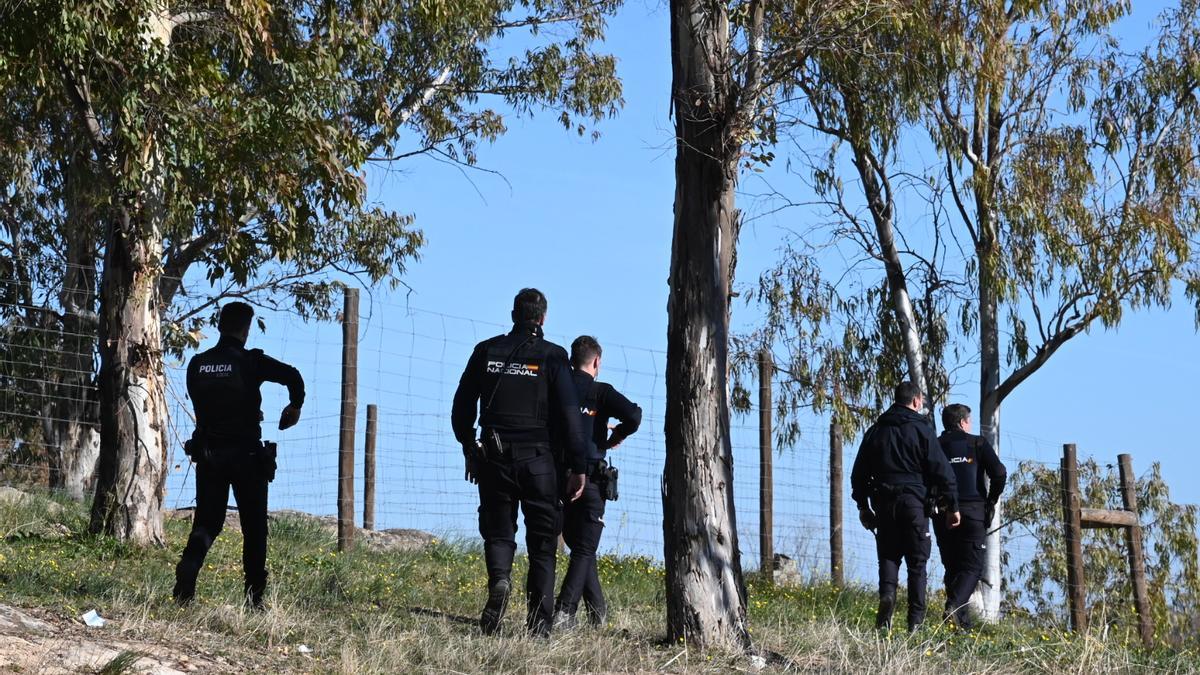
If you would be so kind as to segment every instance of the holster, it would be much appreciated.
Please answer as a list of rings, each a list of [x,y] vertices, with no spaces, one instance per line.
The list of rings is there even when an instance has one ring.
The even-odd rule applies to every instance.
[[[277,444],[270,441],[263,441],[261,449],[252,453],[258,461],[259,468],[268,483],[273,481],[275,477],[277,468]]]
[[[604,499],[610,501],[616,501],[619,496],[618,482],[619,472],[615,466],[609,465],[606,461],[601,460],[592,472],[591,479],[595,481]]]
[[[197,427],[189,439],[184,442],[183,447],[185,454],[196,464],[212,461],[212,449],[207,435]]]
[[[498,432],[493,429],[484,429],[481,440],[486,456],[491,459],[496,460],[503,459],[505,455],[503,443]]]

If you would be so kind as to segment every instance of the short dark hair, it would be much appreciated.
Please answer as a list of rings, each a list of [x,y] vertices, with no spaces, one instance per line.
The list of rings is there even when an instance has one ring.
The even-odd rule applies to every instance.
[[[602,355],[602,348],[596,339],[591,336],[583,335],[578,337],[572,342],[571,349],[571,363],[573,367],[579,368],[587,364],[594,358]]]
[[[218,331],[223,334],[238,334],[249,330],[254,314],[253,306],[243,302],[231,302],[226,304],[221,308],[218,323]]]
[[[895,403],[902,405],[906,405],[912,402],[917,398],[922,396],[922,392],[919,386],[913,382],[909,381],[905,381],[896,386],[895,393]]]
[[[945,406],[942,412],[942,421],[944,429],[956,429],[960,427],[961,422],[969,418],[971,414],[971,410],[968,406],[958,403]]]
[[[547,300],[543,293],[534,288],[522,288],[514,298],[512,314],[513,322],[532,321],[541,321],[545,316],[547,309]]]

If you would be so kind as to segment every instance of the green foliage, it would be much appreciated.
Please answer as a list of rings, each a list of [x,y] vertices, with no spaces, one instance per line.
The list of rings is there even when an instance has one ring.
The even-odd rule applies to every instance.
[[[61,180],[60,154],[74,146],[58,142],[69,137],[88,143],[106,189],[94,196],[98,206],[114,207],[162,192],[147,208],[160,210],[164,273],[163,296],[173,346],[184,344],[221,298],[242,295],[265,304],[287,302],[304,317],[328,318],[333,285],[354,275],[366,283],[397,282],[425,239],[410,217],[367,202],[363,170],[368,161],[393,162],[415,154],[436,153],[456,161],[475,163],[479,140],[493,141],[505,130],[502,107],[521,115],[551,109],[569,129],[584,133],[590,123],[614,113],[621,97],[613,57],[593,51],[617,2],[497,0],[454,2],[330,2],[306,0],[172,3],[161,0],[118,1],[22,3],[5,11],[0,38],[0,89],[13,104],[0,127],[21,142],[0,144],[0,156],[32,168],[13,177],[12,185],[52,187]],[[53,236],[55,228],[68,227],[60,194],[49,191],[39,232]],[[179,289],[194,266],[201,272]]]
[[[1197,506],[1173,503],[1158,463],[1154,463],[1145,475],[1137,479],[1136,490],[1146,556],[1146,571],[1157,642],[1176,645],[1195,642],[1200,605],[1200,564],[1197,540]],[[1009,549],[1004,550],[1005,588],[1012,604],[1030,608],[1034,615],[1059,624],[1065,621],[1066,556],[1062,521],[1061,480],[1057,471],[1039,464],[1024,461],[1012,475],[1005,508],[1016,517],[1017,535],[1032,535],[1037,553],[1029,560],[1013,560]],[[1082,542],[1087,607],[1093,623],[1107,626],[1112,633],[1136,641],[1137,627],[1124,533],[1119,529],[1085,529]],[[1082,508],[1122,509],[1117,468],[1088,459],[1078,465]]]

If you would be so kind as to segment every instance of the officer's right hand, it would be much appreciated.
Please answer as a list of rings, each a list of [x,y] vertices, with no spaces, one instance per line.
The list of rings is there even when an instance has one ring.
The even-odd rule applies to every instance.
[[[859,519],[864,528],[870,530],[875,530],[877,526],[875,514],[869,508],[863,508],[859,510]]]
[[[571,473],[568,478],[566,490],[568,501],[572,502],[578,499],[583,493],[586,483],[586,475]]]
[[[300,419],[301,413],[301,409],[290,404],[283,409],[281,414],[278,426],[279,430],[285,430],[297,424]]]
[[[946,521],[949,528],[953,529],[958,527],[961,523],[961,516],[960,512],[956,510],[957,511],[948,512],[946,516]]]

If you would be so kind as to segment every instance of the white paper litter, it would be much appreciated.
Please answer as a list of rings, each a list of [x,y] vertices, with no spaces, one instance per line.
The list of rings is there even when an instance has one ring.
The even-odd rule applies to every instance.
[[[302,654],[310,654],[313,650],[306,645],[300,644],[297,651]]]
[[[94,627],[104,627],[108,621],[98,614],[97,610],[93,609],[82,615],[81,619],[84,621],[87,626]]]

